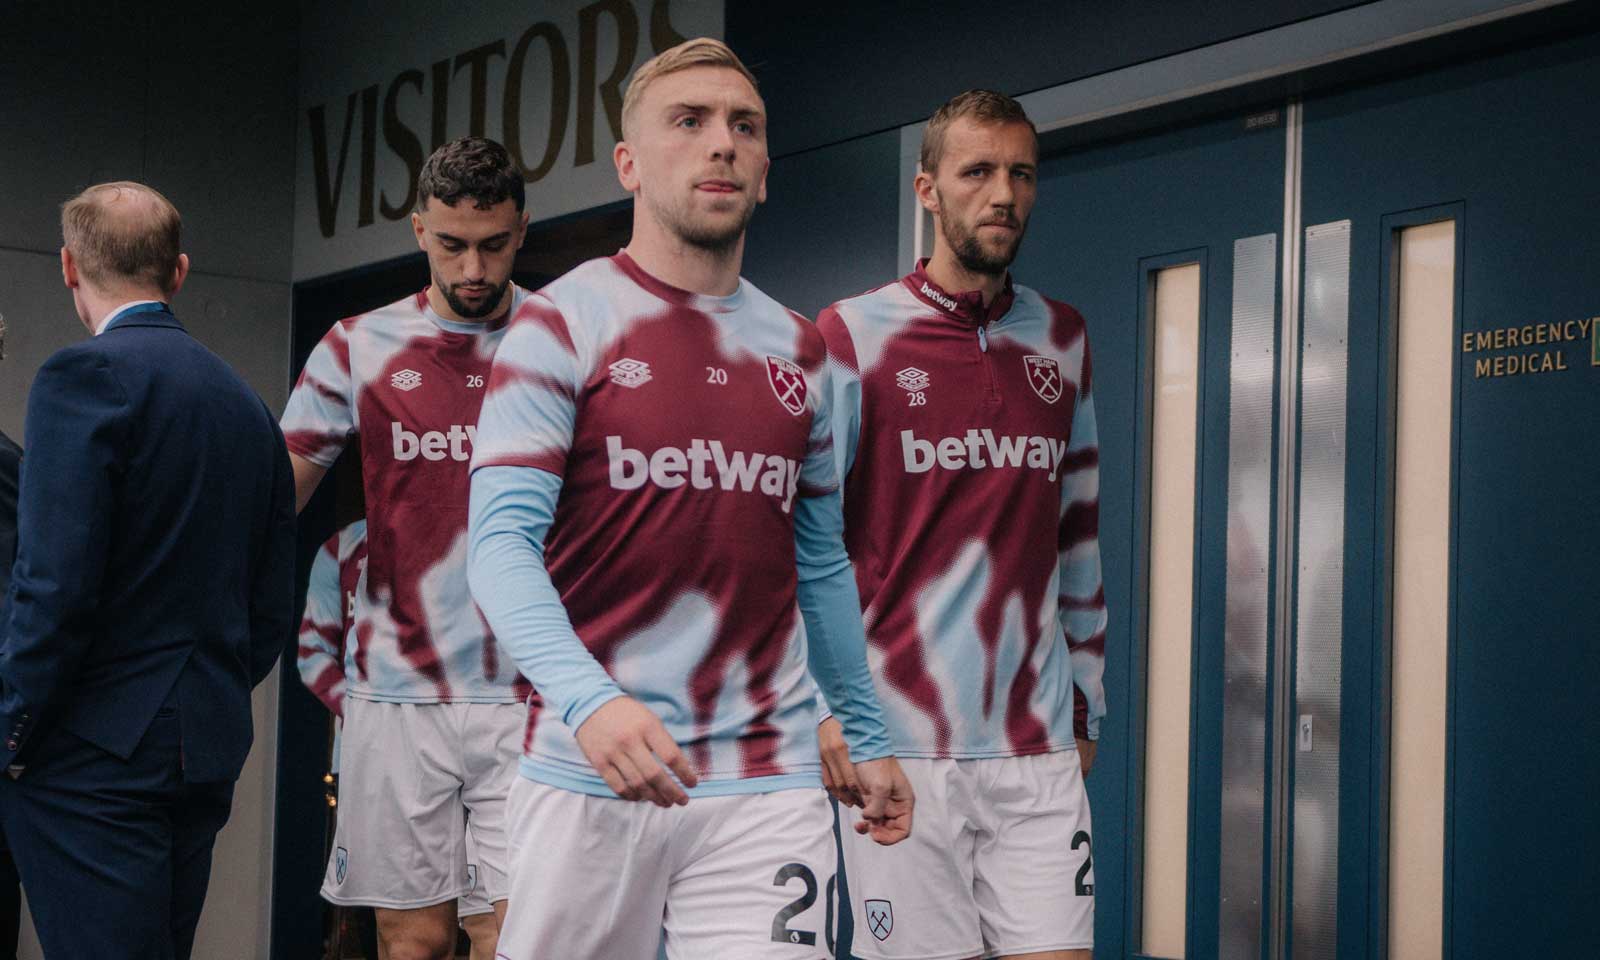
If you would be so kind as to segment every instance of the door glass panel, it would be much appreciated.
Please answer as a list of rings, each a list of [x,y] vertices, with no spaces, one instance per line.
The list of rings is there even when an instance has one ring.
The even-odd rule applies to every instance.
[[[1451,460],[1454,353],[1455,222],[1444,221],[1400,230],[1394,499],[1389,830],[1389,956],[1411,958],[1442,956],[1446,707],[1449,577]]]
[[[1142,949],[1145,954],[1169,958],[1183,958],[1185,940],[1192,648],[1199,326],[1201,265],[1191,263],[1155,271],[1149,586],[1149,629],[1147,644]]]

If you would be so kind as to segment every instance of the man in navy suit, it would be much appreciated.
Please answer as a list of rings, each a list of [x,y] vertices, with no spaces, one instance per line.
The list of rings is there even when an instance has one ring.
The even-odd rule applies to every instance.
[[[18,546],[0,645],[0,802],[0,814],[47,957],[170,960],[189,957],[209,875],[214,837],[229,816],[232,790],[252,742],[250,691],[270,670],[294,628],[294,492],[284,441],[264,403],[226,364],[188,335],[167,305],[186,277],[189,261],[179,250],[180,216],[163,196],[142,184],[116,183],[93,186],[63,206],[62,276],[91,339],[59,351],[40,368],[30,392],[19,503]]]
[[[10,571],[15,554],[17,495],[22,450],[0,430],[0,599],[9,589]],[[15,865],[0,831],[0,960],[15,960],[20,923],[20,890]],[[4,359],[5,321],[0,315],[0,360]],[[3,600],[0,600],[0,623],[3,623]]]

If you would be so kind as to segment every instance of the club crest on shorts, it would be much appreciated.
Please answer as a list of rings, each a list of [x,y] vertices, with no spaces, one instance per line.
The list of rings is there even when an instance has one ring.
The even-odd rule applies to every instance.
[[[868,899],[863,902],[866,910],[868,928],[875,938],[880,941],[884,941],[892,934],[893,924],[892,902],[888,900],[878,899]]]
[[[788,412],[797,416],[804,411],[807,389],[802,370],[794,363],[785,359],[768,355],[766,359],[769,382],[778,400]]]
[[[1024,355],[1024,361],[1030,386],[1041,399],[1053,404],[1062,396],[1062,380],[1058,363],[1055,359],[1036,355]]]
[[[335,849],[335,879],[337,884],[342,884],[346,878],[348,867],[348,850],[342,846]]]
[[[469,888],[468,893],[476,891],[478,882],[478,876],[477,865],[469,863],[466,869],[466,879]]]

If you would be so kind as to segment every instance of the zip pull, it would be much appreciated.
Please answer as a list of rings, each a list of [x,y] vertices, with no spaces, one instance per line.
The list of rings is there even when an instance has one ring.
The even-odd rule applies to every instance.
[[[986,333],[986,328],[983,326],[978,326],[977,332],[980,351],[986,353],[988,346],[988,339]]]

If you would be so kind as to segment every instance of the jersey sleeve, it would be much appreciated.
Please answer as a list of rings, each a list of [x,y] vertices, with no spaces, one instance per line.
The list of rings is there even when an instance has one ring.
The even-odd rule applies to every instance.
[[[578,638],[544,561],[544,541],[554,518],[562,484],[560,475],[538,468],[499,465],[477,469],[472,473],[469,529],[468,576],[472,595],[498,639],[538,692],[574,732],[601,705],[625,693]]]
[[[348,440],[356,431],[354,386],[351,368],[349,332],[344,322],[333,326],[313,350],[290,397],[280,424],[289,452],[321,466],[328,467],[335,462]]]
[[[346,680],[342,659],[342,641],[347,625],[344,593],[341,588],[338,556],[340,535],[335,533],[318,551],[313,561],[308,584],[304,614],[299,631],[297,649],[297,669],[306,688],[335,715],[341,716]]]
[[[549,300],[536,294],[523,302],[496,353],[476,430],[472,470],[494,466],[534,467],[562,477],[573,438],[577,414],[577,401],[585,375],[580,362],[579,353],[564,316]]]
[[[853,763],[889,757],[892,747],[866,659],[866,642],[855,575],[842,540],[844,521],[840,495],[833,493],[801,500],[795,507],[797,601],[805,624],[808,643],[808,665],[818,690],[819,723],[828,711],[839,718]]]
[[[841,487],[834,450],[831,416],[832,404],[830,371],[825,361],[818,366],[814,381],[816,386],[812,417],[805,458],[801,471],[799,493],[804,498],[816,497],[834,493]]]
[[[830,306],[819,316],[817,324],[827,346],[827,370],[830,394],[829,418],[832,437],[832,450],[836,472],[842,486],[853,465],[860,434],[862,407],[861,379],[853,339],[845,323],[836,310]]]
[[[1098,439],[1092,392],[1091,363],[1086,339],[1077,397],[1063,477],[1058,538],[1059,564],[1059,608],[1061,621],[1070,656],[1074,685],[1081,695],[1085,709],[1085,729],[1074,731],[1079,735],[1098,740],[1100,721],[1107,709],[1103,684],[1105,638],[1108,616],[1105,602],[1098,534],[1099,490]]]

